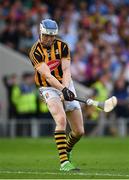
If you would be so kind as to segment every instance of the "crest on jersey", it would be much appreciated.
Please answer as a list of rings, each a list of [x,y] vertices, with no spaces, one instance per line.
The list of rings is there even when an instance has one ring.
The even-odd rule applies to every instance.
[[[49,93],[46,93],[45,96],[47,100],[49,97]]]
[[[57,49],[56,48],[55,54],[58,55],[59,54],[59,50]]]
[[[57,68],[60,64],[60,60],[56,59],[57,60],[51,60],[46,64],[48,65],[51,72]]]

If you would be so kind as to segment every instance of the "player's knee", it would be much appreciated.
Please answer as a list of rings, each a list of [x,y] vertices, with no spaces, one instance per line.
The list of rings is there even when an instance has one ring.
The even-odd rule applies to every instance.
[[[78,131],[77,135],[78,137],[82,137],[84,135],[84,131],[83,130],[79,130],[81,131]]]
[[[74,130],[74,135],[78,138],[80,138],[85,134],[84,129],[79,129],[75,131]]]
[[[65,130],[66,128],[66,117],[62,115],[61,114],[58,118],[58,120],[56,122],[56,128],[64,130],[63,129]]]

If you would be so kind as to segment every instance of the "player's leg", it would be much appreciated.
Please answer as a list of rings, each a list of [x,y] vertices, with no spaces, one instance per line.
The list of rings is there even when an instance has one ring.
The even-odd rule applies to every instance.
[[[47,102],[49,110],[52,115],[54,120],[55,120],[56,126],[54,135],[55,137],[55,139],[59,153],[60,161],[61,164],[65,162],[66,161],[68,161],[66,150],[66,136],[65,132],[66,126],[66,116],[64,111],[63,108],[62,104],[60,100],[56,98],[52,98],[54,99],[47,100],[49,101]]]
[[[71,151],[75,144],[79,141],[81,137],[84,133],[84,128],[82,114],[81,109],[76,109],[72,111],[71,111],[68,113],[67,114],[69,123],[71,130],[71,131],[68,136],[67,141],[67,149],[66,147],[67,152],[71,152]]]
[[[75,144],[76,144],[84,133],[83,119],[82,116],[81,108],[79,102],[75,101],[70,101],[72,102],[65,101],[64,106],[65,104],[65,110],[67,113],[67,118],[69,122],[71,129],[71,131],[68,136],[67,143],[67,152],[70,152]],[[69,86],[69,88],[76,96],[76,93],[72,80]]]
[[[54,120],[55,120],[56,125],[55,132],[55,139],[57,146],[57,147],[59,154],[61,166],[60,170],[62,171],[79,170],[73,166],[68,160],[67,152],[66,150],[67,144],[66,139],[66,135],[65,131],[66,127],[66,117],[63,107],[62,103],[59,99],[55,98],[52,99],[47,102],[48,106],[49,109],[52,115]]]
[[[67,144],[66,139],[66,132],[65,134],[66,126],[66,115],[64,110],[63,105],[61,101],[59,96],[58,95],[55,91],[43,91],[43,93],[42,93],[48,106],[49,110],[52,115],[54,120],[55,120],[56,125],[55,132],[55,139],[57,147],[59,154],[60,161],[61,165],[61,169],[59,170],[68,171],[76,169],[68,160],[66,149]]]

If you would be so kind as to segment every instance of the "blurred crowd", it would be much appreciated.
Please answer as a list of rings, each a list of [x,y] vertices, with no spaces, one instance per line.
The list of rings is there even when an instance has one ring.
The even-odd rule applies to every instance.
[[[7,76],[4,76],[2,80],[4,85],[6,89],[8,105],[8,110],[7,115],[8,113],[8,119],[23,119],[28,120],[34,118],[49,118],[51,117],[47,107],[43,100],[43,99],[40,98],[39,95],[38,91],[35,85],[33,73],[29,72],[24,72],[21,77],[17,76],[16,74],[12,74]]]
[[[38,90],[35,85],[34,78],[34,74],[31,72],[24,72],[20,77],[16,74],[14,74],[3,76],[2,80],[6,90],[7,96],[7,102],[8,106],[7,111],[7,115],[8,123],[16,121],[15,128],[15,135],[20,136],[24,135],[27,136],[31,135],[32,131],[33,128],[31,127],[32,121],[37,121],[37,126],[39,126],[38,122],[39,123],[42,122],[42,126],[40,126],[39,131],[38,129],[40,135],[50,135],[52,132],[54,125],[52,125],[52,118],[47,106],[45,102],[39,97],[39,93]],[[10,134],[11,130],[7,131],[7,135],[8,133]],[[46,122],[45,127],[43,123],[43,122],[45,121]]]
[[[68,43],[70,47],[72,59],[71,64],[71,70],[73,79],[79,82],[85,86],[90,87],[94,89],[94,98],[102,101],[114,94],[118,99],[118,105],[116,109],[116,113],[117,117],[129,117],[129,12],[129,0],[62,0],[58,1],[44,0],[3,0],[0,4],[0,41],[4,44],[28,56],[28,52],[32,45],[38,38],[39,27],[38,26],[42,19],[49,18],[56,20],[59,25],[59,37]],[[95,118],[98,116],[94,114]]]

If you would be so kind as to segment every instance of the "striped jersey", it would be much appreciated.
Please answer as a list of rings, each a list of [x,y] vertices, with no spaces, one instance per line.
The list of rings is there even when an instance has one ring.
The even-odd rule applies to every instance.
[[[62,78],[63,74],[61,64],[62,64],[61,62],[62,58],[67,58],[67,60],[70,60],[70,51],[68,45],[64,42],[58,39],[56,39],[53,44],[50,48],[44,48],[40,42],[41,41],[37,41],[32,47],[30,51],[29,55],[31,62],[34,67],[35,68],[40,65],[40,64],[44,62],[48,65],[52,75],[58,80],[61,82],[62,82]],[[35,69],[35,82],[37,86],[42,86],[47,87],[51,85],[46,81],[46,80],[44,75],[42,75]]]

